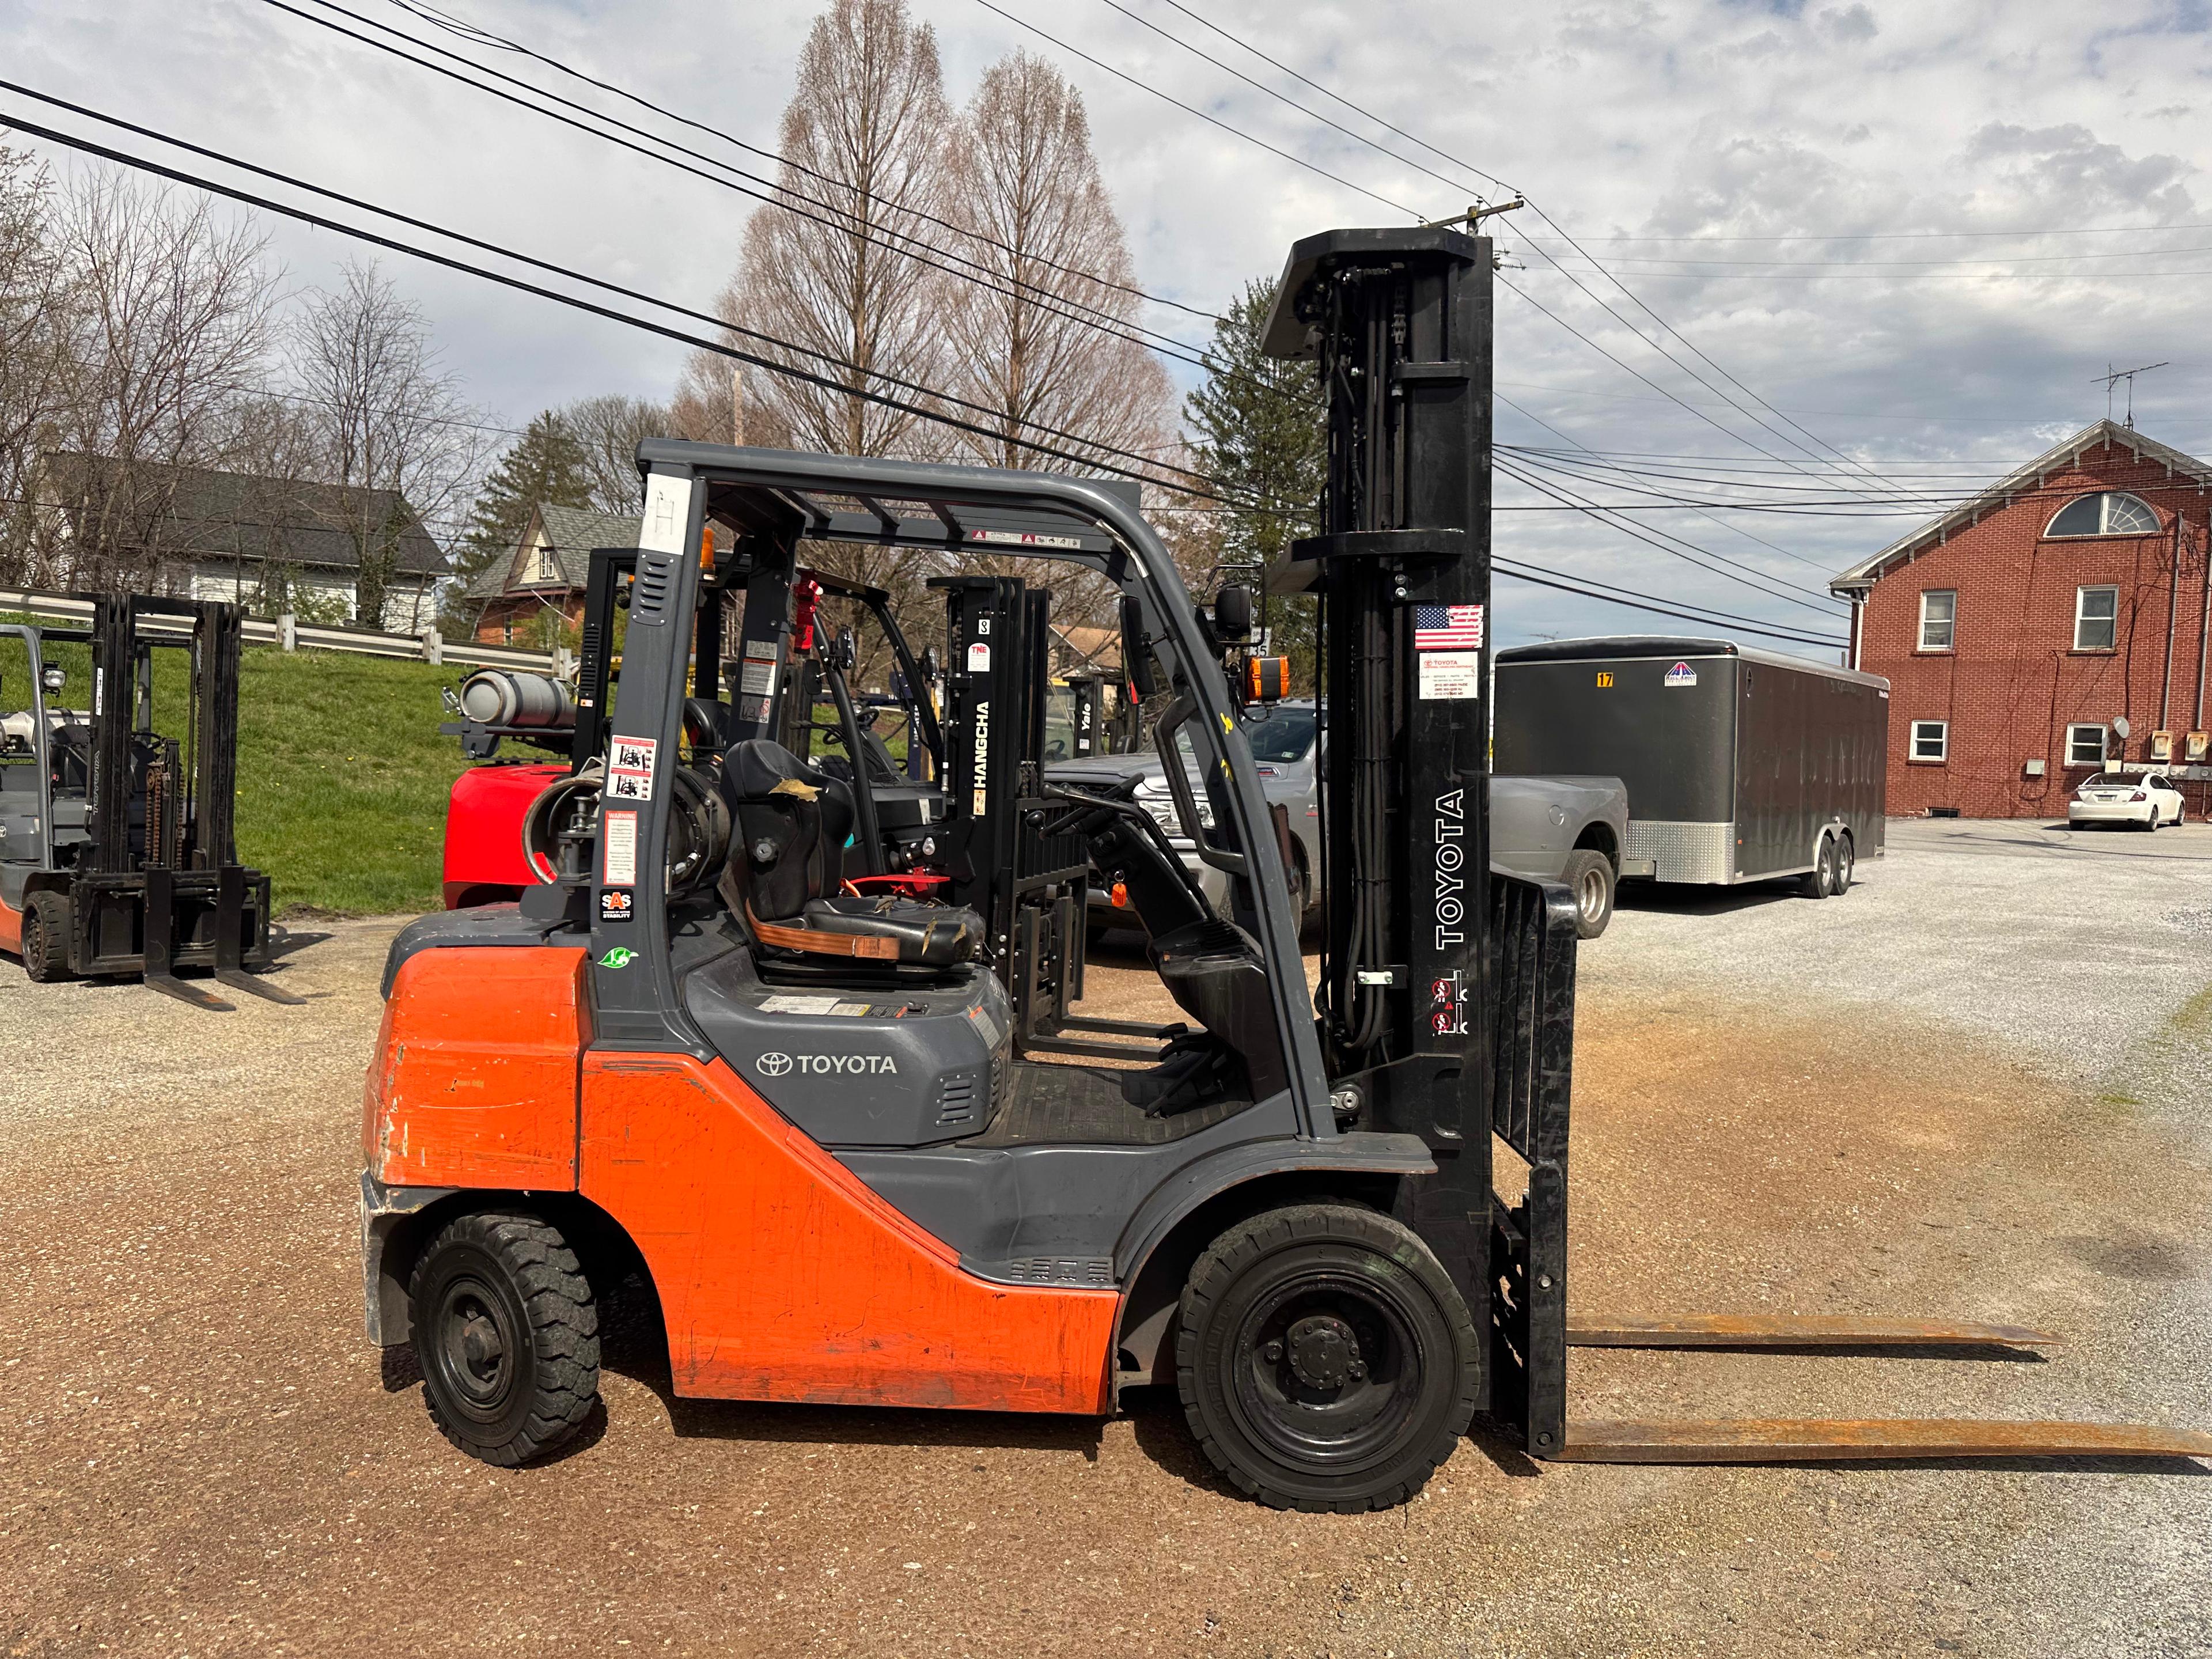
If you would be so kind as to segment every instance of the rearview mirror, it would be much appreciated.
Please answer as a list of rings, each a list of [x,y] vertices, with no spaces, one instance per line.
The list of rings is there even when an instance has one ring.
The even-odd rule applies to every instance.
[[[1224,647],[1247,641],[1251,635],[1255,609],[1252,590],[1240,584],[1231,584],[1220,588],[1214,601],[1212,628],[1218,643]]]
[[[1133,595],[1124,595],[1120,601],[1121,644],[1124,678],[1137,700],[1154,696],[1160,690],[1152,657],[1151,639],[1145,629],[1141,602]]]

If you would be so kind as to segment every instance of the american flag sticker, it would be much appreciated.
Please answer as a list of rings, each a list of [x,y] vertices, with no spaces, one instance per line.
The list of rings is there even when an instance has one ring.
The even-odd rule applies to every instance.
[[[1414,642],[1417,651],[1478,648],[1483,645],[1484,607],[1479,605],[1446,605],[1418,604],[1414,608]]]

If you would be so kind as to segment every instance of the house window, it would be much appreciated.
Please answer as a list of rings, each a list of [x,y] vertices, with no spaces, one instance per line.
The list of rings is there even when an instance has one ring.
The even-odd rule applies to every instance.
[[[2118,587],[2106,586],[2078,587],[2074,650],[2087,652],[2108,652],[2116,648]]]
[[[2141,535],[2158,532],[2160,526],[2156,512],[2138,496],[2124,492],[2106,492],[2077,497],[2058,511],[2050,521],[2044,534],[2048,538],[2068,538]]]
[[[540,545],[536,553],[532,581],[538,584],[550,583],[559,579],[560,574],[555,551],[550,545]]]
[[[2067,764],[2070,766],[2100,767],[2106,758],[2106,727],[2101,724],[2071,724],[2067,728]]]
[[[1916,720],[1911,723],[1909,759],[1916,763],[1943,763],[1948,760],[1948,722],[1934,720]]]
[[[1921,592],[1918,648],[1923,651],[1948,651],[1953,649],[1957,597],[1955,590],[1929,590]]]

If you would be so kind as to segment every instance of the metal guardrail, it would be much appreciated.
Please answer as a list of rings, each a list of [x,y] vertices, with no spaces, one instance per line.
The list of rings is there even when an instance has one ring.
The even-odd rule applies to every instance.
[[[302,623],[289,613],[272,619],[247,617],[241,628],[246,643],[276,646],[283,650],[325,650],[474,668],[498,668],[552,674],[566,672],[569,653],[564,648],[550,653],[471,641],[444,641],[433,628],[417,635],[393,634],[351,627]],[[0,612],[18,612],[52,620],[90,623],[94,601],[84,597],[29,590],[0,590]],[[167,619],[149,617],[143,623],[150,633],[170,628]],[[189,625],[178,622],[174,631],[189,632]]]

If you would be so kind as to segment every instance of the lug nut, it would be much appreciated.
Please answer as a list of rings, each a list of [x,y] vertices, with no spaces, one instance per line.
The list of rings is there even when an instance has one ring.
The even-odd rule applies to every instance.
[[[1284,1354],[1284,1346],[1280,1341],[1270,1341],[1264,1346],[1261,1351],[1263,1358],[1270,1364],[1279,1363]]]

